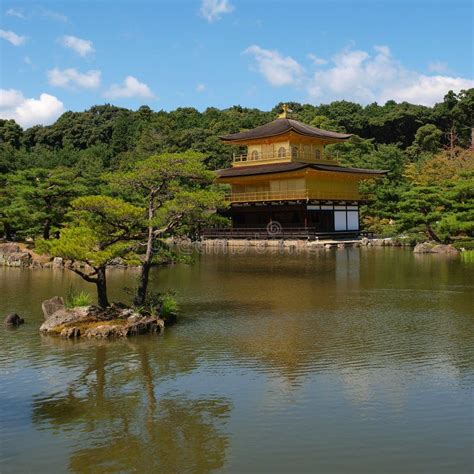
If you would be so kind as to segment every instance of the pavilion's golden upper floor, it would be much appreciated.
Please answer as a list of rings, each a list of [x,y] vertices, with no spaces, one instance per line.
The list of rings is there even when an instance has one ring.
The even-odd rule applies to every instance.
[[[318,163],[331,163],[329,157],[325,156],[324,148],[327,144],[340,142],[348,140],[352,135],[318,129],[288,118],[280,118],[265,125],[249,130],[220,137],[224,142],[235,145],[246,146],[247,150],[242,154],[234,154],[233,166],[252,165],[291,162]]]

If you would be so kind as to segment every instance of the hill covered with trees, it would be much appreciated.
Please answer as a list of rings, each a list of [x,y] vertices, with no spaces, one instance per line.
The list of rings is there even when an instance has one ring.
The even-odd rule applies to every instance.
[[[46,239],[56,236],[67,221],[72,199],[89,195],[115,195],[104,176],[132,169],[135,164],[157,154],[193,151],[204,153],[206,169],[213,170],[229,166],[234,152],[239,151],[222,143],[218,136],[258,126],[273,120],[282,107],[278,103],[270,112],[236,106],[223,110],[208,108],[202,112],[192,108],[179,108],[173,111],[153,111],[146,105],[134,111],[107,104],[93,107],[83,112],[66,112],[51,126],[37,126],[24,130],[12,120],[0,120],[0,234],[9,239],[35,238],[41,236]],[[364,211],[364,226],[382,235],[394,235],[401,232],[420,233],[437,240],[472,237],[474,233],[474,213],[473,156],[470,147],[474,113],[474,88],[457,94],[449,92],[441,102],[432,107],[389,101],[385,105],[371,104],[364,106],[344,100],[317,106],[307,104],[289,103],[293,118],[320,128],[355,134],[351,142],[329,146],[327,151],[342,164],[350,166],[389,169],[389,174],[383,182],[369,183],[365,187],[375,198]]]

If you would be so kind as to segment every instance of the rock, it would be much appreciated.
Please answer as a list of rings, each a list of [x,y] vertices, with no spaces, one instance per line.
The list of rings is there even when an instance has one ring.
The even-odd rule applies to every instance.
[[[451,255],[455,255],[459,254],[459,250],[458,250],[454,247],[451,245],[447,245],[437,244],[439,245],[435,245],[432,249],[432,253],[442,254]]]
[[[85,331],[84,336],[90,338],[102,338],[119,337],[123,336],[124,326],[120,325],[109,325],[103,324],[105,325],[100,325],[95,327],[89,328]]]
[[[54,308],[54,304],[58,303],[59,309],[50,314],[39,329],[44,334],[59,335],[64,338],[77,338],[82,336],[89,338],[102,338],[123,337],[149,333],[160,333],[165,326],[173,322],[137,313],[133,309],[120,304],[114,304],[105,309],[96,306],[78,307],[71,309],[64,308],[62,300],[56,297],[46,302],[51,303],[48,307]],[[50,313],[46,311],[45,316]]]
[[[64,266],[64,262],[63,258],[59,257],[54,257],[53,261],[52,262],[52,267],[55,268],[61,268]]]
[[[161,331],[162,327],[164,327],[164,323],[161,319],[162,324],[158,325],[158,319],[151,317],[143,317],[142,319],[133,323],[126,325],[123,329],[123,336],[129,336],[142,334],[149,333],[156,333]]]
[[[0,244],[0,253],[6,255],[20,252],[21,250],[19,245],[12,242],[7,242],[9,243]]]
[[[133,313],[132,315],[127,318],[127,321],[132,324],[138,322],[143,317],[138,313]]]
[[[425,242],[423,243],[418,243],[414,248],[413,252],[416,253],[432,253],[432,248],[435,246],[431,243]]]
[[[81,333],[80,329],[76,327],[69,327],[65,328],[61,331],[60,336],[64,338],[76,338],[80,337]]]
[[[44,334],[52,333],[57,334],[58,330],[58,326],[66,325],[72,323],[77,323],[89,319],[88,314],[87,307],[83,308],[63,309],[58,310],[48,317],[44,323],[40,327],[40,331]]]
[[[460,252],[458,250],[450,245],[439,244],[435,244],[430,242],[423,242],[425,243],[420,243],[415,246],[413,252],[418,254],[431,253],[450,255],[456,255]]]
[[[55,296],[50,299],[42,302],[42,309],[44,317],[45,321],[46,320],[50,317],[57,311],[63,309],[65,309],[65,306],[64,301],[62,297]]]
[[[14,267],[20,267],[29,266],[32,261],[32,257],[30,253],[21,250],[21,248],[18,244],[9,242],[9,243],[0,244],[0,265],[4,265]]]
[[[32,261],[31,255],[27,252],[16,252],[18,253],[4,254],[0,254],[0,264],[12,267],[26,267],[30,265]]]
[[[18,326],[24,323],[24,319],[19,316],[19,315],[15,313],[12,313],[7,315],[4,319],[4,325],[9,326]]]

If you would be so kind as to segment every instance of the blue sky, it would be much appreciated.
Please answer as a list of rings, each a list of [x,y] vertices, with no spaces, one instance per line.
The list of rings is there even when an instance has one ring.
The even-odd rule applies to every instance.
[[[14,118],[25,127],[38,123],[51,123],[65,110],[83,110],[93,105],[107,102],[135,109],[145,103],[155,110],[191,106],[202,110],[209,106],[222,108],[237,104],[267,109],[282,101],[297,101],[317,104],[343,99],[366,103],[392,99],[430,105],[440,100],[447,91],[473,87],[473,7],[470,1],[367,0],[363,1],[317,1],[228,0],[134,1],[129,0],[59,1],[2,2],[0,31],[1,77],[0,118]]]

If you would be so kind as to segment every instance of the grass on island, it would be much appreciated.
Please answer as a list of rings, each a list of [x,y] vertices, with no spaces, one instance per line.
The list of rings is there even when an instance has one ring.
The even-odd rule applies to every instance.
[[[92,298],[90,294],[85,291],[76,291],[71,285],[65,299],[65,307],[70,308],[88,306],[92,304]]]

